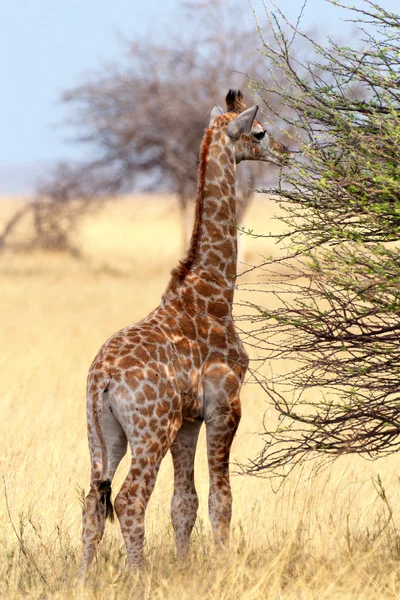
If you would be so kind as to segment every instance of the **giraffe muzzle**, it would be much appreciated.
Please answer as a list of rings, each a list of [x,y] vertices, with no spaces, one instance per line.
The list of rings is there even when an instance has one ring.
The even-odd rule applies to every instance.
[[[294,158],[294,153],[290,151],[287,147],[274,139],[268,132],[264,139],[262,140],[261,145],[265,153],[265,157],[263,160],[270,162],[276,165],[281,166],[288,164],[290,160]]]

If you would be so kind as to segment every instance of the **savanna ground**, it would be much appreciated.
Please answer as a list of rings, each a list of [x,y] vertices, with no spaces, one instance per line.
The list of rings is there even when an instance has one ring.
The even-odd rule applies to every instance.
[[[116,330],[145,316],[157,303],[180,253],[179,219],[172,199],[142,197],[108,205],[101,213],[86,219],[81,232],[85,260],[58,255],[0,255],[1,366],[0,481],[0,598],[137,598],[127,572],[123,543],[117,523],[107,525],[105,537],[85,588],[74,586],[74,578],[80,556],[81,497],[89,482],[89,462],[85,424],[85,377],[91,361],[101,344]],[[234,502],[232,549],[224,563],[215,560],[207,511],[208,477],[203,429],[196,458],[196,478],[200,504],[191,560],[185,570],[176,565],[169,509],[173,483],[170,456],[165,458],[147,514],[146,551],[148,565],[142,598],[246,599],[269,598],[363,599],[400,597],[400,501],[399,458],[395,456],[373,463],[349,456],[320,471],[311,466],[291,474],[279,489],[277,483],[238,475],[232,478]],[[248,384],[242,392],[243,418],[233,446],[232,460],[239,462],[255,456],[261,441],[253,432],[260,431],[266,404],[262,390]],[[270,230],[274,202],[258,197],[246,218],[246,226],[259,231]],[[257,253],[277,252],[266,240],[246,240],[246,261],[257,261]],[[129,466],[125,458],[112,487],[116,494]],[[16,204],[8,200],[0,201],[0,220],[4,220]],[[266,415],[272,424],[276,418],[272,411]]]

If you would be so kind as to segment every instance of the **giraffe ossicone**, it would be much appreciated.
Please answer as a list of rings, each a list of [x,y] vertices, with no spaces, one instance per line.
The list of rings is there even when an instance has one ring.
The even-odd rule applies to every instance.
[[[126,545],[129,566],[139,569],[143,563],[144,524],[145,512],[163,458],[169,449],[173,457],[174,483],[171,512],[178,557],[185,557],[189,551],[190,537],[196,519],[198,500],[194,482],[194,458],[200,428],[205,422],[210,481],[209,511],[216,547],[226,547],[229,541],[232,499],[229,478],[229,460],[231,445],[239,423],[241,412],[239,395],[248,364],[248,356],[237,334],[232,315],[232,305],[235,286],[237,251],[235,180],[236,163],[242,160],[257,160],[278,164],[284,162],[290,154],[286,148],[271,138],[256,119],[257,107],[246,108],[240,91],[230,90],[226,98],[228,113],[214,109],[201,146],[194,227],[187,255],[172,272],[170,281],[158,307],[143,320],[116,333],[101,347],[89,370],[87,388],[87,418],[91,468],[91,482],[83,513],[83,553],[79,576],[84,575],[92,561],[104,531],[106,516],[112,516],[111,485],[115,472],[129,445],[131,449],[131,462],[127,476],[113,503]]]

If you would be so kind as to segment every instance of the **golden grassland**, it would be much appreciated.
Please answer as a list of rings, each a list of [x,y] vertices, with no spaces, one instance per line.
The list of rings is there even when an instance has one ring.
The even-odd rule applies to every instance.
[[[279,489],[276,482],[241,476],[232,476],[234,503],[232,546],[228,556],[218,561],[214,554],[207,512],[208,481],[204,434],[200,438],[196,461],[196,478],[200,504],[190,563],[183,570],[174,560],[174,546],[169,510],[173,482],[170,456],[165,458],[147,514],[146,549],[148,568],[137,588],[128,576],[123,544],[118,525],[107,524],[105,537],[85,587],[73,585],[80,554],[81,489],[89,486],[89,463],[85,424],[85,380],[88,367],[101,344],[116,330],[143,317],[156,305],[180,254],[179,218],[173,200],[167,197],[136,197],[107,205],[99,214],[86,219],[80,232],[84,255],[83,260],[61,255],[34,254],[27,256],[7,254],[0,255],[1,364],[0,475],[0,598],[62,598],[247,599],[364,599],[400,597],[400,487],[397,455],[372,463],[353,457],[344,458],[325,470],[317,471],[311,466],[291,474]],[[233,446],[233,461],[245,461],[260,449],[260,438],[252,432],[261,431],[266,402],[262,390],[248,384],[242,392],[243,418]],[[246,226],[261,232],[272,229],[273,202],[258,197],[246,218]],[[247,239],[246,260],[256,260],[258,252],[267,253],[277,251],[263,240]],[[112,487],[115,495],[129,467],[125,458]],[[12,201],[1,201],[0,222],[13,210]],[[273,423],[276,417],[271,411],[266,417]]]

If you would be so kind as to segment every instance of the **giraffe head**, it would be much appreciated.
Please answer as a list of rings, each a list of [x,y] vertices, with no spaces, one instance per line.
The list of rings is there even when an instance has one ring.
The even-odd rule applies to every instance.
[[[236,164],[244,160],[254,160],[268,162],[277,165],[283,165],[288,159],[293,157],[293,153],[285,146],[274,139],[260,122],[256,120],[258,106],[247,107],[243,101],[242,91],[230,89],[226,97],[227,112],[226,113],[217,105],[211,110],[210,127],[217,127],[225,133],[228,142],[234,145]]]

